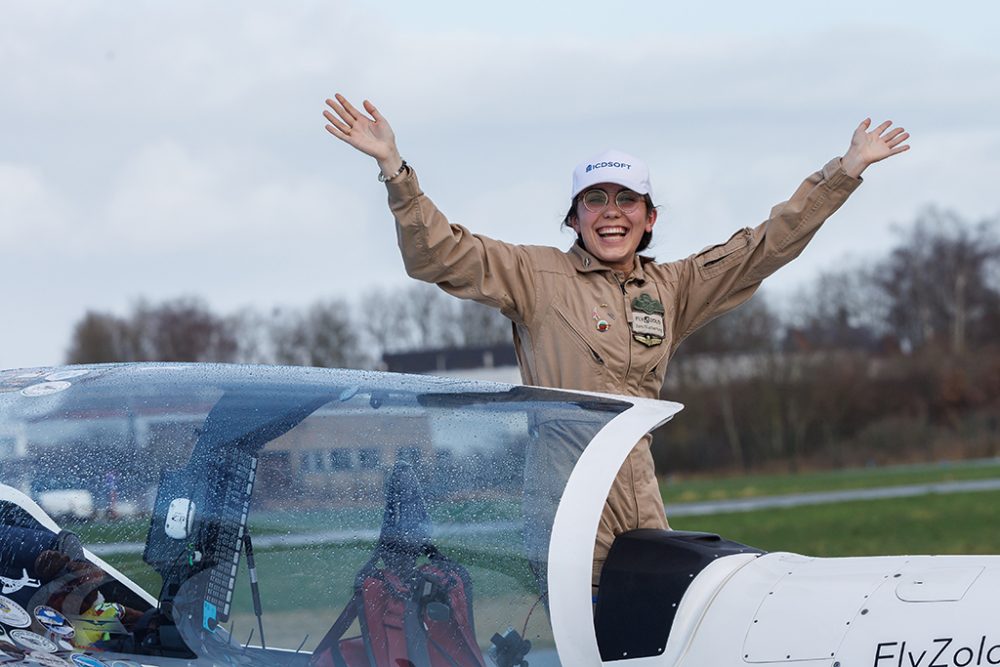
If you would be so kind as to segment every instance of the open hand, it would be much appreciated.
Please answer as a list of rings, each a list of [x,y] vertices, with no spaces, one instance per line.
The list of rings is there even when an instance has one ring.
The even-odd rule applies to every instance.
[[[326,103],[329,108],[322,112],[328,123],[324,128],[336,137],[360,151],[376,159],[385,174],[395,173],[402,162],[396,146],[394,134],[388,122],[370,101],[364,100],[363,106],[367,114],[360,111],[338,93],[334,99],[327,99]]]
[[[872,122],[870,118],[866,118],[854,132],[849,149],[842,159],[843,168],[850,176],[857,178],[870,165],[893,155],[907,151],[911,147],[904,143],[910,136],[901,126],[890,130],[893,121],[885,121],[874,129],[869,131]]]

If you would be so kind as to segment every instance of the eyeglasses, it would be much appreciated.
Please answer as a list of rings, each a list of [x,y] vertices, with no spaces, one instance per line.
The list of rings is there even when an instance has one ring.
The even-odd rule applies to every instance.
[[[586,209],[593,213],[597,213],[601,212],[609,205],[610,197],[605,190],[598,188],[587,190],[581,195],[581,201]],[[624,189],[617,192],[615,196],[615,203],[618,209],[624,213],[630,213],[635,211],[644,199],[642,195],[631,190]]]

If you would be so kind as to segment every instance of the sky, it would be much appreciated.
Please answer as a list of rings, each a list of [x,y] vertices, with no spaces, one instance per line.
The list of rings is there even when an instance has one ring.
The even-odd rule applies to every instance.
[[[863,118],[890,119],[912,132],[912,151],[868,168],[863,185],[821,231],[799,259],[768,280],[764,291],[780,305],[822,271],[876,258],[893,244],[897,230],[930,204],[953,210],[972,221],[1000,213],[1000,60],[1000,5],[992,2],[713,2],[548,3],[372,2],[200,2],[0,0],[0,253],[4,269],[5,316],[0,327],[0,369],[62,363],[74,325],[88,309],[126,314],[135,300],[199,295],[217,312],[303,306],[320,299],[343,298],[365,312],[371,289],[408,286],[375,163],[323,131],[323,100],[338,90],[356,103],[371,98],[394,127],[401,153],[418,173],[423,188],[452,221],[504,241],[569,247],[574,237],[560,228],[575,164],[614,146],[648,161],[660,214],[650,252],[662,261],[684,257],[766,219],[771,206],[787,198],[803,178],[846,150],[852,131]]]

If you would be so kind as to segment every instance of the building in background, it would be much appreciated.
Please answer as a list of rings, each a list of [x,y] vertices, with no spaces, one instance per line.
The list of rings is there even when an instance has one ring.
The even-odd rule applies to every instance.
[[[383,355],[384,368],[391,372],[436,375],[447,377],[518,384],[521,380],[514,347],[511,342],[486,346],[444,348],[388,354]]]

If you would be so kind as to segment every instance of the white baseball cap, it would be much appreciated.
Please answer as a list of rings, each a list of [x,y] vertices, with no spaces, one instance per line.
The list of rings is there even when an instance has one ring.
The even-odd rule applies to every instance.
[[[578,165],[574,170],[571,198],[575,198],[584,189],[599,183],[614,183],[632,190],[640,194],[652,196],[648,167],[645,162],[624,152],[611,149]]]

